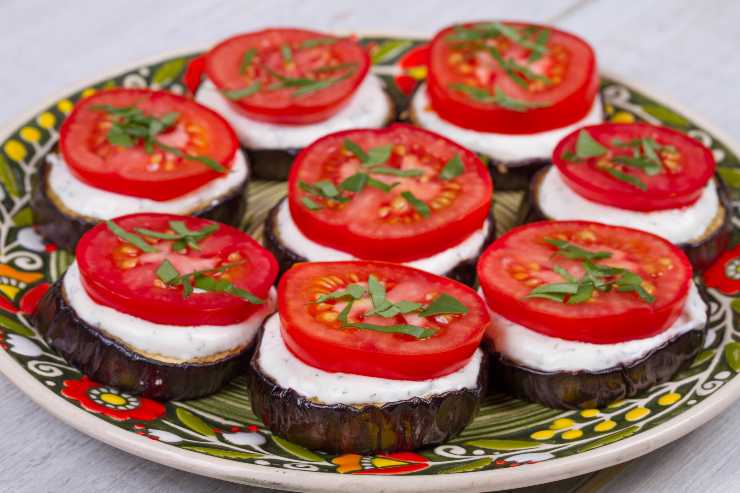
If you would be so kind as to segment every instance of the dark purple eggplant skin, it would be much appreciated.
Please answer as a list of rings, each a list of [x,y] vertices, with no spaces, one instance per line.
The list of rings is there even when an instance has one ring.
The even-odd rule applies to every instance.
[[[44,160],[37,173],[33,176],[30,205],[33,216],[33,227],[42,237],[63,249],[73,252],[82,235],[98,223],[84,218],[68,215],[57,207],[47,194],[48,176],[50,165],[48,161]],[[213,204],[193,215],[238,227],[246,211],[248,198],[247,189],[248,180],[228,195],[221,197],[217,203]]]
[[[33,315],[34,324],[45,339],[60,355],[93,380],[136,394],[162,401],[193,399],[215,393],[236,376],[242,374],[247,370],[253,345],[239,353],[213,363],[201,364],[171,364],[150,359],[131,350],[105,335],[79,317],[65,299],[62,286],[62,278],[53,284],[41,300]]]
[[[727,187],[719,176],[715,176],[715,181],[721,206],[725,212],[721,225],[705,238],[692,242],[677,244],[686,254],[695,270],[701,272],[705,270],[723,253],[730,243],[732,232],[732,207]],[[539,206],[538,194],[540,185],[550,167],[546,167],[535,174],[531,181],[530,196],[530,209],[527,218],[527,222],[552,219],[545,215]]]
[[[287,179],[294,159],[302,149],[298,148],[274,149],[247,149],[242,149],[247,153],[252,169],[254,176],[259,179],[281,181]]]
[[[548,407],[562,409],[575,409],[600,408],[618,400],[632,397],[658,384],[668,381],[677,373],[691,364],[702,348],[704,337],[704,330],[695,329],[676,337],[632,364],[613,368],[598,372],[544,372],[522,366],[507,360],[497,353],[492,356],[492,382],[495,382],[496,389],[526,400],[539,403]]]
[[[301,256],[282,243],[277,232],[277,215],[280,205],[288,198],[282,198],[269,212],[265,221],[263,236],[263,244],[277,259],[279,267],[279,273],[277,281],[293,264],[308,261],[305,257]],[[476,264],[479,256],[495,239],[496,232],[494,216],[492,212],[489,216],[491,223],[488,234],[479,252],[475,257],[461,261],[453,269],[442,275],[472,287],[476,280]]]
[[[258,363],[260,342],[253,356],[247,382],[252,410],[273,433],[310,449],[336,454],[348,453],[369,454],[408,450],[412,450],[445,442],[460,433],[478,413],[481,397],[485,395],[488,370],[487,358],[485,352],[476,388],[447,392],[428,399],[415,398],[385,404],[358,407],[341,404],[322,404],[311,401],[291,389],[280,386],[261,371]]]

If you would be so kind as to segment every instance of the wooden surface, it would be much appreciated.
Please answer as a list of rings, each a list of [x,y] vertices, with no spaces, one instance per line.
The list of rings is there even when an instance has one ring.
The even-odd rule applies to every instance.
[[[326,30],[403,32],[429,34],[454,21],[487,18],[518,19],[551,23],[580,34],[595,46],[601,66],[623,78],[644,85],[703,116],[740,143],[740,53],[740,2],[718,1],[697,2],[688,0],[626,2],[615,0],[470,1],[424,0],[321,1],[317,0],[185,2],[181,0],[150,2],[126,0],[58,1],[4,0],[0,1],[0,95],[0,125],[8,121],[74,84],[159,53],[206,46],[233,33],[274,25],[297,25]],[[17,492],[61,491],[92,492],[112,490],[123,492],[268,491],[234,485],[170,469],[127,454],[92,439],[59,422],[37,407],[5,378],[0,376],[0,423],[3,436],[0,451],[0,491]],[[735,438],[740,430],[740,404],[686,438],[624,466],[523,492],[626,492],[701,491],[705,493],[740,491],[739,441]]]

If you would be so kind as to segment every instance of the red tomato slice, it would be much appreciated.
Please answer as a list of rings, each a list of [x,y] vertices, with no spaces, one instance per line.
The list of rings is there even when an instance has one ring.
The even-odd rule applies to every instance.
[[[692,269],[685,255],[674,245],[654,235],[633,229],[580,221],[544,221],[517,227],[495,241],[482,255],[478,265],[478,273],[481,285],[491,309],[508,319],[543,334],[558,338],[600,344],[616,343],[653,336],[671,326],[683,310],[692,276]],[[590,252],[607,252],[611,254],[609,258],[594,260],[595,264],[626,269],[642,277],[642,288],[656,298],[650,304],[634,292],[620,292],[616,288],[607,292],[595,291],[595,296],[582,303],[572,304],[546,299],[527,297],[534,288],[548,284],[565,282],[564,278],[554,270],[557,265],[579,279],[584,275],[584,261],[556,254],[557,247],[547,243],[545,239],[564,240]]]
[[[432,107],[441,117],[458,126],[480,131],[510,134],[529,134],[561,127],[574,123],[587,115],[593,105],[598,89],[598,78],[595,55],[587,42],[572,34],[547,26],[512,22],[494,23],[481,22],[453,26],[440,31],[431,42],[428,91]],[[495,29],[502,24],[504,31]],[[540,53],[539,59],[532,52]]]
[[[322,138],[303,150],[294,162],[289,179],[289,199],[291,215],[301,231],[315,242],[347,252],[359,258],[395,261],[406,261],[432,255],[459,243],[482,226],[490,210],[493,186],[485,165],[475,154],[441,136],[412,126],[397,124],[381,130],[362,129],[335,133]],[[387,185],[397,184],[387,192],[368,185],[359,192],[342,191],[342,202],[319,196],[305,189],[305,185],[328,182],[337,187],[346,179],[358,173],[369,173],[370,177]],[[391,146],[390,156],[384,165],[400,172],[413,170],[420,176],[397,176],[377,173],[346,148],[345,143],[348,139],[366,151]],[[452,158],[459,158],[459,175],[444,180],[442,171]],[[428,215],[422,215],[407,198],[409,193],[428,207]],[[321,209],[307,205],[306,200],[312,202]]]
[[[349,38],[340,38],[319,32],[297,29],[266,29],[229,38],[211,49],[207,55],[205,69],[207,77],[230,99],[234,106],[248,117],[258,120],[283,124],[308,124],[325,120],[340,110],[348,101],[368,73],[370,62],[364,48]],[[239,97],[231,92],[254,87],[253,93]]]
[[[328,371],[404,380],[422,380],[434,378],[453,372],[464,366],[480,343],[482,336],[490,321],[484,302],[468,287],[452,280],[400,265],[382,262],[324,262],[296,264],[282,277],[278,289],[279,309],[283,338],[291,351],[308,365]],[[415,302],[427,306],[442,294],[452,296],[467,308],[467,313],[447,314],[424,317],[418,311],[389,318],[365,314],[373,308],[373,303],[369,297],[367,284],[371,274],[385,287],[387,299],[394,303],[402,301]],[[341,313],[347,305],[349,298],[334,299],[319,303],[312,303],[321,295],[345,289],[351,284],[363,286],[365,293],[353,303],[347,318],[348,323],[358,322],[386,326],[398,324],[410,324],[435,330],[431,338],[417,339],[410,335],[347,327],[341,321]]]
[[[165,259],[169,260],[180,275],[231,265],[223,273],[207,274],[217,279],[227,279],[235,286],[246,290],[260,298],[265,299],[277,275],[277,263],[272,255],[246,234],[232,227],[200,218],[165,214],[143,213],[118,217],[113,222],[128,232],[135,233],[134,228],[142,228],[160,232],[171,232],[170,221],[182,221],[191,230],[197,230],[216,223],[220,228],[198,243],[199,250],[187,248],[183,251],[173,251],[173,240],[159,240],[138,234],[161,252],[145,253],[135,246],[124,241],[111,231],[105,223],[99,224],[83,236],[78,245],[76,253],[83,285],[90,297],[98,303],[155,323],[192,326],[203,325],[226,325],[242,322],[262,306],[222,292],[194,292],[185,298],[182,286],[166,286],[155,273]]]
[[[629,124],[606,123],[582,128],[565,137],[553,151],[553,160],[569,187],[582,196],[590,200],[624,209],[647,211],[685,207],[696,202],[714,173],[716,165],[711,151],[698,141],[684,134],[665,127],[659,127],[643,123]],[[603,154],[588,158],[576,157],[577,143],[583,131],[605,149]],[[646,153],[644,146],[646,141],[654,153],[652,168],[644,169],[628,163],[638,161],[644,164]]]
[[[168,200],[185,194],[223,175],[198,161],[180,157],[155,147],[149,153],[141,139],[131,147],[111,144],[108,138],[109,128],[116,117],[95,108],[100,105],[109,105],[117,108],[138,107],[146,115],[160,118],[169,113],[179,113],[175,124],[167,131],[159,134],[158,140],[171,147],[179,149],[181,153],[208,157],[229,170],[238,147],[236,135],[227,122],[215,112],[186,98],[164,91],[154,91],[143,89],[114,89],[100,92],[78,102],[70,115],[64,122],[60,131],[60,150],[65,161],[78,178],[98,188],[121,194],[159,200]]]

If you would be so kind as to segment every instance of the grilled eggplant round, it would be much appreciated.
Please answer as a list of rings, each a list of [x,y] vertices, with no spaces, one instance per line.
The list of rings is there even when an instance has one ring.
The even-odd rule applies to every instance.
[[[300,148],[272,149],[251,149],[241,148],[247,154],[254,176],[259,179],[281,181],[287,179],[293,161],[300,151]]]
[[[270,210],[265,221],[263,245],[277,258],[279,269],[278,279],[295,263],[306,262],[310,260],[295,252],[282,242],[277,222],[278,211],[286,198],[283,198]],[[476,278],[476,264],[478,255],[472,258],[463,260],[450,270],[442,275],[470,286],[474,285]],[[488,233],[478,253],[479,254],[486,249],[495,238],[496,232],[494,216],[492,212],[489,216],[490,225]]]
[[[34,227],[41,236],[66,250],[73,251],[82,235],[100,221],[94,218],[77,215],[62,204],[50,188],[48,176],[52,165],[48,160],[44,160],[38,171],[32,179],[32,185],[30,205],[32,211]],[[248,176],[243,185],[220,197],[214,197],[208,205],[197,211],[193,211],[192,215],[210,219],[230,225],[239,226],[246,210],[248,197],[247,188]]]
[[[204,396],[216,392],[232,379],[246,370],[253,344],[238,352],[212,362],[175,364],[152,359],[136,352],[87,323],[78,316],[65,297],[62,277],[45,294],[33,315],[34,323],[47,342],[68,361],[93,380],[157,400],[190,399]]]
[[[596,372],[583,371],[575,372],[545,372],[522,366],[507,360],[497,353],[494,357],[492,379],[499,385],[497,389],[521,398],[554,408],[569,409],[599,408],[621,399],[632,397],[656,385],[669,380],[678,372],[690,364],[702,348],[704,337],[704,330],[695,329],[678,336],[650,352],[640,359],[628,365],[620,366]]]
[[[732,231],[732,206],[726,186],[720,177],[715,177],[720,204],[718,213],[703,235],[698,239],[678,245],[686,254],[694,268],[699,271],[705,270],[717,259],[730,243]],[[552,219],[543,212],[539,205],[539,190],[543,180],[550,167],[546,167],[537,172],[531,180],[530,191],[530,209],[526,221],[531,222],[546,219]]]
[[[336,454],[347,453],[367,454],[415,449],[444,442],[455,436],[469,424],[478,412],[481,397],[485,394],[488,370],[487,355],[483,357],[476,388],[452,391],[426,398],[416,398],[380,404],[354,405],[321,403],[301,395],[292,389],[281,387],[268,375],[261,371],[259,364],[259,355],[260,341],[252,358],[247,383],[253,412],[276,434],[308,448]]]

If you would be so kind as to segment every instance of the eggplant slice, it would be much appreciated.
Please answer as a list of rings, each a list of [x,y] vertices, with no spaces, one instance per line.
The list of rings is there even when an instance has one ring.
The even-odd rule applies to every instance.
[[[89,217],[76,215],[62,206],[49,190],[48,175],[52,164],[47,160],[43,160],[38,172],[33,176],[30,204],[33,216],[33,227],[45,239],[66,250],[73,251],[82,235],[101,221]],[[247,191],[248,177],[242,186],[236,188],[228,194],[213,200],[208,206],[197,211],[191,215],[209,219],[238,227],[246,210],[248,197]]]
[[[696,240],[684,243],[677,244],[686,254],[694,268],[699,271],[704,271],[720,256],[729,245],[732,232],[732,206],[726,186],[719,176],[715,176],[720,205],[720,211],[715,219],[703,236]],[[530,195],[530,209],[527,218],[527,223],[551,218],[545,215],[539,205],[538,195],[541,184],[550,167],[546,167],[535,174],[531,182]]]
[[[287,197],[280,200],[269,212],[266,219],[264,229],[264,246],[274,255],[278,262],[279,268],[278,280],[294,263],[308,262],[309,260],[295,252],[282,242],[277,223],[277,215],[280,207]],[[447,277],[473,287],[476,280],[476,265],[479,255],[494,241],[496,232],[494,216],[492,212],[489,216],[490,225],[488,233],[477,255],[472,258],[463,260],[443,275]]]
[[[538,403],[552,408],[571,409],[600,408],[618,400],[632,397],[658,384],[668,381],[678,372],[691,364],[702,347],[704,339],[704,330],[695,329],[674,338],[634,363],[597,372],[580,371],[576,372],[546,372],[528,368],[507,360],[499,354],[494,355],[492,378],[499,385],[497,389],[523,399]]]
[[[484,352],[476,388],[452,391],[426,398],[415,398],[382,404],[354,405],[318,403],[299,394],[293,389],[281,387],[270,377],[261,371],[259,364],[260,335],[247,380],[252,410],[273,433],[308,448],[335,454],[349,453],[368,454],[415,449],[444,442],[457,435],[473,420],[479,409],[481,396],[485,395],[488,370],[487,356]]]
[[[252,345],[237,353],[211,363],[188,363],[178,364],[162,362],[145,357],[104,334],[80,318],[65,298],[62,277],[45,294],[33,315],[33,322],[48,343],[69,362],[93,380],[136,394],[159,400],[180,400],[197,398],[216,392],[232,379],[247,370]]]

